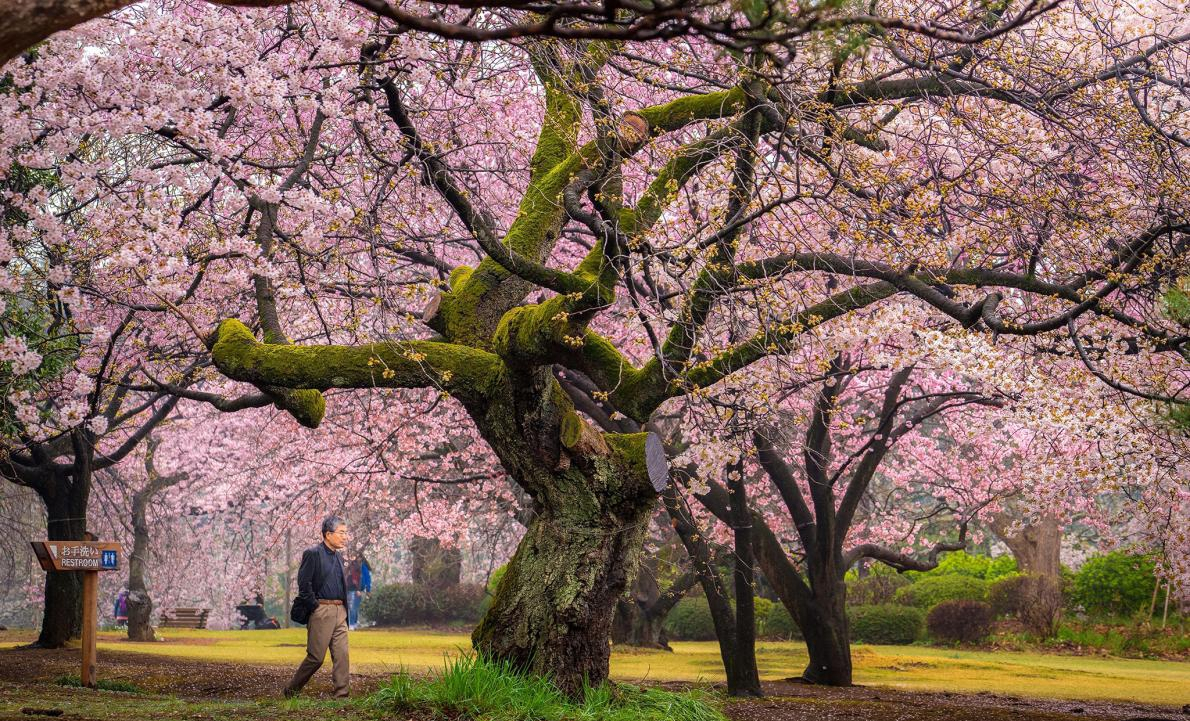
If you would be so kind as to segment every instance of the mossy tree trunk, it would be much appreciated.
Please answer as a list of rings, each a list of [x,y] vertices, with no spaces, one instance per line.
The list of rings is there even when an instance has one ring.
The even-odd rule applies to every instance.
[[[639,556],[656,496],[644,470],[644,434],[602,434],[580,419],[549,369],[540,368],[512,375],[496,402],[470,410],[482,432],[516,482],[534,499],[535,514],[495,592],[491,606],[472,635],[474,647],[486,656],[552,679],[563,692],[577,696],[586,684],[597,685],[606,681],[610,649],[609,638],[616,603],[635,578]]]
[[[617,123],[597,87],[597,73],[615,48],[598,41],[582,48],[543,43],[528,48],[545,94],[545,110],[525,192],[514,222],[502,233],[414,126],[395,82],[379,82],[387,113],[432,183],[487,255],[476,267],[456,267],[445,290],[427,307],[423,321],[439,335],[434,339],[345,346],[291,346],[267,331],[268,302],[257,304],[266,342],[261,344],[243,322],[225,319],[208,340],[214,363],[225,376],[267,389],[291,389],[281,406],[307,425],[318,425],[325,409],[319,391],[331,388],[434,388],[459,400],[512,479],[532,500],[534,512],[524,537],[472,639],[479,652],[552,679],[570,695],[607,679],[610,629],[616,602],[631,584],[662,473],[651,482],[645,455],[646,433],[597,431],[579,415],[551,372],[556,363],[582,371],[623,404],[624,413],[640,424],[668,397],[677,393],[659,367],[638,370],[608,341],[587,325],[612,303],[629,243],[622,233],[645,234],[662,216],[663,200],[714,157],[698,142],[667,167],[667,176],[652,184],[639,214],[620,207],[619,164],[655,137],[703,120],[731,116],[740,110],[745,94],[739,89],[694,96],[624,114]],[[565,224],[576,218],[595,230],[598,240],[579,264],[569,271],[546,266]],[[584,101],[601,120],[598,139],[579,145]],[[597,206],[598,220],[580,207],[585,196]],[[544,289],[557,293],[530,304],[529,294]],[[668,352],[667,363],[681,364],[681,350]]]

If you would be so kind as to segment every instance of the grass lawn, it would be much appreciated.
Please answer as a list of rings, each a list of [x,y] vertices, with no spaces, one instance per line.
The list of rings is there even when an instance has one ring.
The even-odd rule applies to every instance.
[[[853,650],[856,683],[920,691],[987,692],[1036,697],[1129,701],[1174,705],[1190,702],[1190,663],[1089,656],[1069,656],[1010,652],[988,652],[913,646],[856,646]],[[99,648],[215,662],[293,666],[301,659],[305,640],[305,629],[270,631],[198,631],[164,629],[165,643],[137,644],[122,641],[119,633],[101,633]],[[440,668],[445,658],[470,649],[468,634],[369,629],[351,633],[352,669],[365,674]],[[628,681],[720,681],[724,679],[716,643],[673,643],[675,653],[637,650],[613,652],[611,668],[613,678]],[[800,642],[758,644],[758,662],[762,679],[775,680],[799,674],[807,660]],[[16,645],[9,634],[0,647]]]

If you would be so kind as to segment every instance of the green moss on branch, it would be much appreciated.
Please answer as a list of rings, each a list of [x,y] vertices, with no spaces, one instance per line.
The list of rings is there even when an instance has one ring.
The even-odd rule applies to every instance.
[[[292,388],[325,390],[331,388],[410,388],[437,387],[465,400],[482,398],[502,373],[503,365],[494,355],[468,347],[433,341],[416,341],[359,345],[278,346],[259,343],[244,324],[234,318],[219,323],[211,350],[215,364],[223,374],[232,379],[257,384]]]

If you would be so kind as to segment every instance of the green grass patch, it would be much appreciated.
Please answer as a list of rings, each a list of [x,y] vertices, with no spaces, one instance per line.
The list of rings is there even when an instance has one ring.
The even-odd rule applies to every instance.
[[[547,679],[519,674],[507,663],[489,661],[474,655],[465,655],[446,662],[444,668],[427,679],[418,679],[406,673],[396,674],[390,683],[367,700],[374,709],[402,712],[417,712],[452,718],[460,717],[480,721],[657,721],[725,721],[708,694],[697,691],[678,693],[658,689],[611,683],[585,688],[582,702],[572,700],[561,694]]]
[[[116,679],[101,679],[96,682],[96,687],[98,690],[123,692],[128,693],[142,693],[141,689],[129,681]],[[54,681],[55,685],[70,687],[82,688],[82,682],[80,676],[63,675],[56,678]]]
[[[854,679],[858,684],[924,691],[986,692],[1049,698],[1147,702],[1180,706],[1188,701],[1185,689],[1190,687],[1190,663],[1183,661],[1120,658],[1097,655],[1078,656],[1048,652],[1036,647],[995,651],[917,646],[879,646],[859,644],[853,647]],[[130,643],[117,634],[100,633],[100,667],[107,652],[144,655],[149,666],[153,656],[229,664],[229,670],[239,666],[279,666],[291,671],[304,656],[305,628],[264,631],[205,631],[162,629],[167,641],[150,644]],[[352,671],[386,678],[400,671],[422,674],[442,668],[443,658],[469,654],[470,638],[464,634],[398,629],[368,629],[350,633]],[[725,679],[716,642],[672,642],[673,652],[614,647],[611,659],[611,679],[644,686],[667,682],[718,683]],[[809,661],[803,643],[764,641],[757,644],[757,660],[762,681],[799,675]],[[31,631],[0,631],[0,648],[28,643],[36,637]],[[1180,632],[1172,626],[1164,632],[1173,636]]]

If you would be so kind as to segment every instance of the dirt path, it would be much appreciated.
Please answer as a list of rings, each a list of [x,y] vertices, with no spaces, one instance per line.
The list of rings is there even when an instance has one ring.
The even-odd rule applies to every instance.
[[[1073,721],[1080,719],[1110,719],[1116,721],[1150,719],[1189,721],[1190,716],[1181,709],[1120,703],[1025,699],[994,694],[923,693],[860,687],[833,689],[778,682],[765,684],[766,699],[727,702],[725,711],[733,721]],[[254,700],[277,697],[291,670],[273,666],[248,666],[173,659],[126,652],[100,651],[101,678],[131,682],[144,691],[191,700]],[[0,651],[0,683],[7,684],[4,695],[35,700],[40,696],[56,696],[65,690],[53,683],[59,676],[78,674],[78,650],[13,649]],[[384,681],[385,675],[352,674],[353,695],[367,694]],[[314,697],[330,696],[329,669],[322,670],[311,683],[307,693]]]
[[[881,688],[828,688],[783,682],[762,684],[766,698],[753,701],[729,703],[726,714],[738,721],[1073,721],[1079,719],[1110,719],[1120,721],[1137,721],[1141,719],[1190,719],[1181,709],[1115,702],[1030,699],[989,693],[969,694],[912,692]]]

